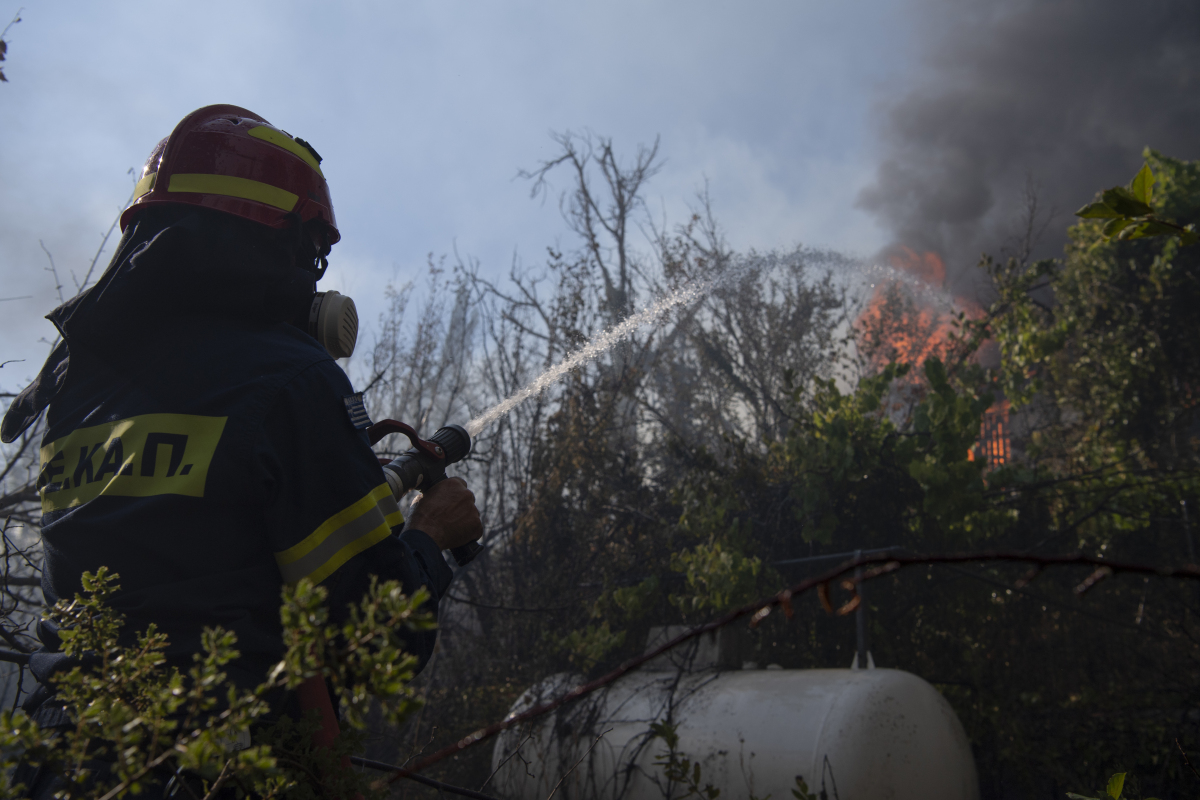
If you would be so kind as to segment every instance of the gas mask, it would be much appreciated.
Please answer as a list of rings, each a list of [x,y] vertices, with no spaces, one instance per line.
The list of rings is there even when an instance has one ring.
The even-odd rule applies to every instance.
[[[324,291],[313,294],[308,314],[305,330],[323,346],[334,359],[349,357],[353,352],[356,344],[359,320],[353,299],[336,291]]]

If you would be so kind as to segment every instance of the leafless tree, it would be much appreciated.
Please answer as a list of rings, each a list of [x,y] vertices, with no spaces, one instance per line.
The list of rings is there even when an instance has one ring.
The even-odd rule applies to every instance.
[[[562,648],[561,634],[587,626],[589,611],[608,583],[632,580],[648,559],[667,559],[671,510],[662,518],[669,480],[700,449],[719,455],[722,437],[735,434],[766,445],[784,435],[791,421],[778,399],[789,389],[831,372],[844,322],[844,298],[828,274],[841,257],[812,250],[739,254],[726,247],[704,194],[692,219],[677,228],[651,220],[643,199],[658,165],[657,142],[625,162],[609,138],[568,134],[554,136],[560,154],[524,174],[535,197],[549,195],[560,174],[570,182],[560,196],[560,209],[575,244],[550,251],[543,265],[530,266],[515,260],[503,282],[490,279],[470,259],[431,263],[426,285],[393,288],[368,361],[354,366],[374,417],[405,419],[427,432],[448,421],[462,423],[520,389],[603,330],[676,288],[715,280],[719,284],[709,296],[642,330],[481,431],[462,469],[484,512],[486,553],[460,574],[442,610],[440,656],[424,677],[431,705],[420,730],[405,735],[405,741],[425,741],[434,720],[444,736],[507,707],[519,689],[560,668],[584,666]]]

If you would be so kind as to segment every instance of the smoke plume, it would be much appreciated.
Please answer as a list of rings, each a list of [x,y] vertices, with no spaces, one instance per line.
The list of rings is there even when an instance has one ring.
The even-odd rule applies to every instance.
[[[1060,255],[1072,214],[1100,188],[1126,183],[1139,167],[1144,146],[1186,159],[1200,158],[1200,4],[1194,0],[1153,0],[1139,4],[1120,0],[925,0],[925,65],[910,87],[884,106],[882,136],[886,154],[874,182],[860,193],[859,205],[877,215],[894,233],[896,245],[942,254],[947,268],[946,286],[957,295],[979,296],[979,275],[973,267],[983,251],[999,257],[1019,253],[1024,236],[1027,187],[1035,187],[1041,220],[1054,213],[1032,253],[1033,257]]]

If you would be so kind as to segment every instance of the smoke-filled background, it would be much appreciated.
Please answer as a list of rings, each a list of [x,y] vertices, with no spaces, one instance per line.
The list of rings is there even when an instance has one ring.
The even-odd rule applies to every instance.
[[[37,371],[54,331],[40,316],[76,289],[149,149],[192,109],[211,103],[243,104],[321,151],[342,235],[322,286],[354,296],[365,324],[348,370],[373,417],[405,420],[426,430],[479,417],[604,329],[683,286],[691,300],[478,430],[471,457],[455,467],[473,488],[485,523],[485,553],[461,572],[442,605],[440,654],[419,679],[429,704],[403,736],[379,735],[368,754],[397,763],[503,718],[522,691],[553,674],[598,673],[641,651],[656,626],[695,623],[789,584],[817,558],[839,560],[857,551],[1083,553],[1162,566],[1196,561],[1187,508],[1200,502],[1200,425],[1196,247],[1171,260],[1161,241],[1104,243],[1093,225],[1089,250],[1043,272],[993,272],[1010,303],[995,308],[987,346],[955,337],[958,311],[980,316],[989,298],[979,254],[1025,259],[1061,255],[1073,213],[1099,190],[1131,179],[1146,146],[1183,160],[1200,158],[1200,8],[1181,0],[812,1],[535,3],[126,2],[30,2],[9,40],[0,99],[0,396],[11,396]],[[1200,611],[1191,586],[1069,574],[1038,578],[980,565],[883,575],[855,600],[864,626],[807,601],[766,618],[743,665],[843,669],[866,648],[878,665],[921,675],[953,703],[973,746],[986,800],[1059,798],[1123,768],[1140,774],[1146,795],[1182,800],[1180,752],[1200,752]],[[38,608],[40,427],[0,453],[0,515],[22,532],[15,575],[0,575],[0,634],[16,634]],[[482,746],[437,774],[462,785],[487,786],[490,758]],[[1026,303],[1019,280],[1044,277],[1059,305]],[[1199,184],[1193,167],[1162,158],[1155,169]],[[1050,355],[1013,352],[1035,336]],[[916,367],[894,383],[893,359]],[[1191,188],[1180,208],[1200,220]]]
[[[613,15],[521,4],[505,15],[464,8],[348,6],[335,14],[315,5],[235,5],[26,3],[23,22],[10,30],[0,153],[0,297],[30,297],[0,304],[0,357],[26,359],[7,368],[5,388],[32,375],[53,329],[39,318],[58,301],[43,243],[69,292],[129,189],[129,171],[184,113],[209,102],[239,102],[320,145],[345,235],[329,278],[340,290],[357,290],[367,321],[383,310],[374,289],[422,273],[426,254],[456,250],[500,276],[516,258],[534,258],[560,234],[554,204],[528,203],[528,186],[513,176],[551,152],[548,131],[592,129],[629,146],[661,136],[664,167],[649,186],[650,204],[675,222],[684,217],[693,192],[706,184],[731,245],[741,249],[814,245],[886,261],[888,243],[944,256],[953,294],[975,296],[978,255],[1020,249],[1026,189],[1035,187],[1045,229],[1034,255],[1057,255],[1070,214],[1099,187],[1129,180],[1146,145],[1187,159],[1198,155],[1200,8],[1184,0],[1141,3],[1029,0],[982,2],[864,0],[849,4],[769,3],[734,9],[713,4],[616,6]]]
[[[1200,4],[1181,0],[1128,3],[1115,0],[1008,0],[1004,2],[923,1],[913,10],[920,22],[922,63],[906,86],[878,103],[882,153],[874,180],[859,193],[857,203],[888,226],[898,244],[944,256],[948,286],[955,294],[971,296],[980,291],[975,266],[982,252],[1019,255],[1025,236],[1027,191],[1036,192],[1039,219],[1033,233],[1042,232],[1031,255],[1036,258],[1060,255],[1072,213],[1101,188],[1128,182],[1140,166],[1144,146],[1188,160],[1200,157]]]

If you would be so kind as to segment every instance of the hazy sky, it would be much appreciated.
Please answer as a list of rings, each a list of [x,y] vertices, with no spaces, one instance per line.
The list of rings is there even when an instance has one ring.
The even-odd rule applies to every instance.
[[[243,105],[313,144],[322,154],[343,238],[333,255],[328,285],[351,292],[368,322],[379,313],[378,293],[387,283],[421,276],[427,253],[460,252],[500,274],[516,256],[532,264],[566,234],[555,202],[532,201],[515,172],[553,154],[549,132],[587,129],[612,137],[627,154],[660,135],[665,167],[649,187],[650,203],[676,221],[706,179],[732,245],[763,249],[805,243],[870,254],[887,240],[886,233],[852,203],[876,167],[869,121],[874,103],[911,62],[910,26],[904,3],[784,0],[747,3],[639,0],[635,2],[236,2],[24,2],[23,21],[9,32],[8,82],[0,87],[0,297],[32,295],[32,300],[0,302],[0,359],[26,358],[0,371],[0,388],[11,391],[38,370],[52,326],[40,318],[57,302],[39,239],[52,254],[69,289],[71,270],[80,276],[132,185],[128,172],[190,110],[213,102]],[[19,6],[0,2],[5,23]]]
[[[1129,179],[1146,144],[1187,159],[1200,157],[1200,2],[1186,0],[846,0],[671,0],[348,2],[85,2],[24,0],[23,21],[9,32],[8,83],[0,84],[0,299],[32,294],[32,299],[0,301],[0,359],[27,359],[0,369],[0,391],[18,388],[39,369],[53,327],[40,318],[58,302],[39,241],[53,254],[69,294],[126,197],[148,152],[188,111],[212,103],[241,104],[312,144],[323,155],[343,240],[334,250],[326,285],[352,294],[368,327],[376,320],[387,283],[422,278],[427,254],[460,253],[499,277],[515,258],[538,265],[548,245],[572,245],[554,202],[533,201],[517,172],[555,154],[551,131],[588,130],[613,137],[620,153],[660,138],[665,165],[646,193],[652,209],[679,223],[705,180],[728,239],[738,249],[814,245],[869,258],[892,241],[942,250],[960,288],[981,250],[996,251],[1012,226],[1027,177],[1033,178],[1059,213],[1043,251],[1056,253],[1071,212],[1100,188]],[[0,26],[19,5],[0,0]]]

